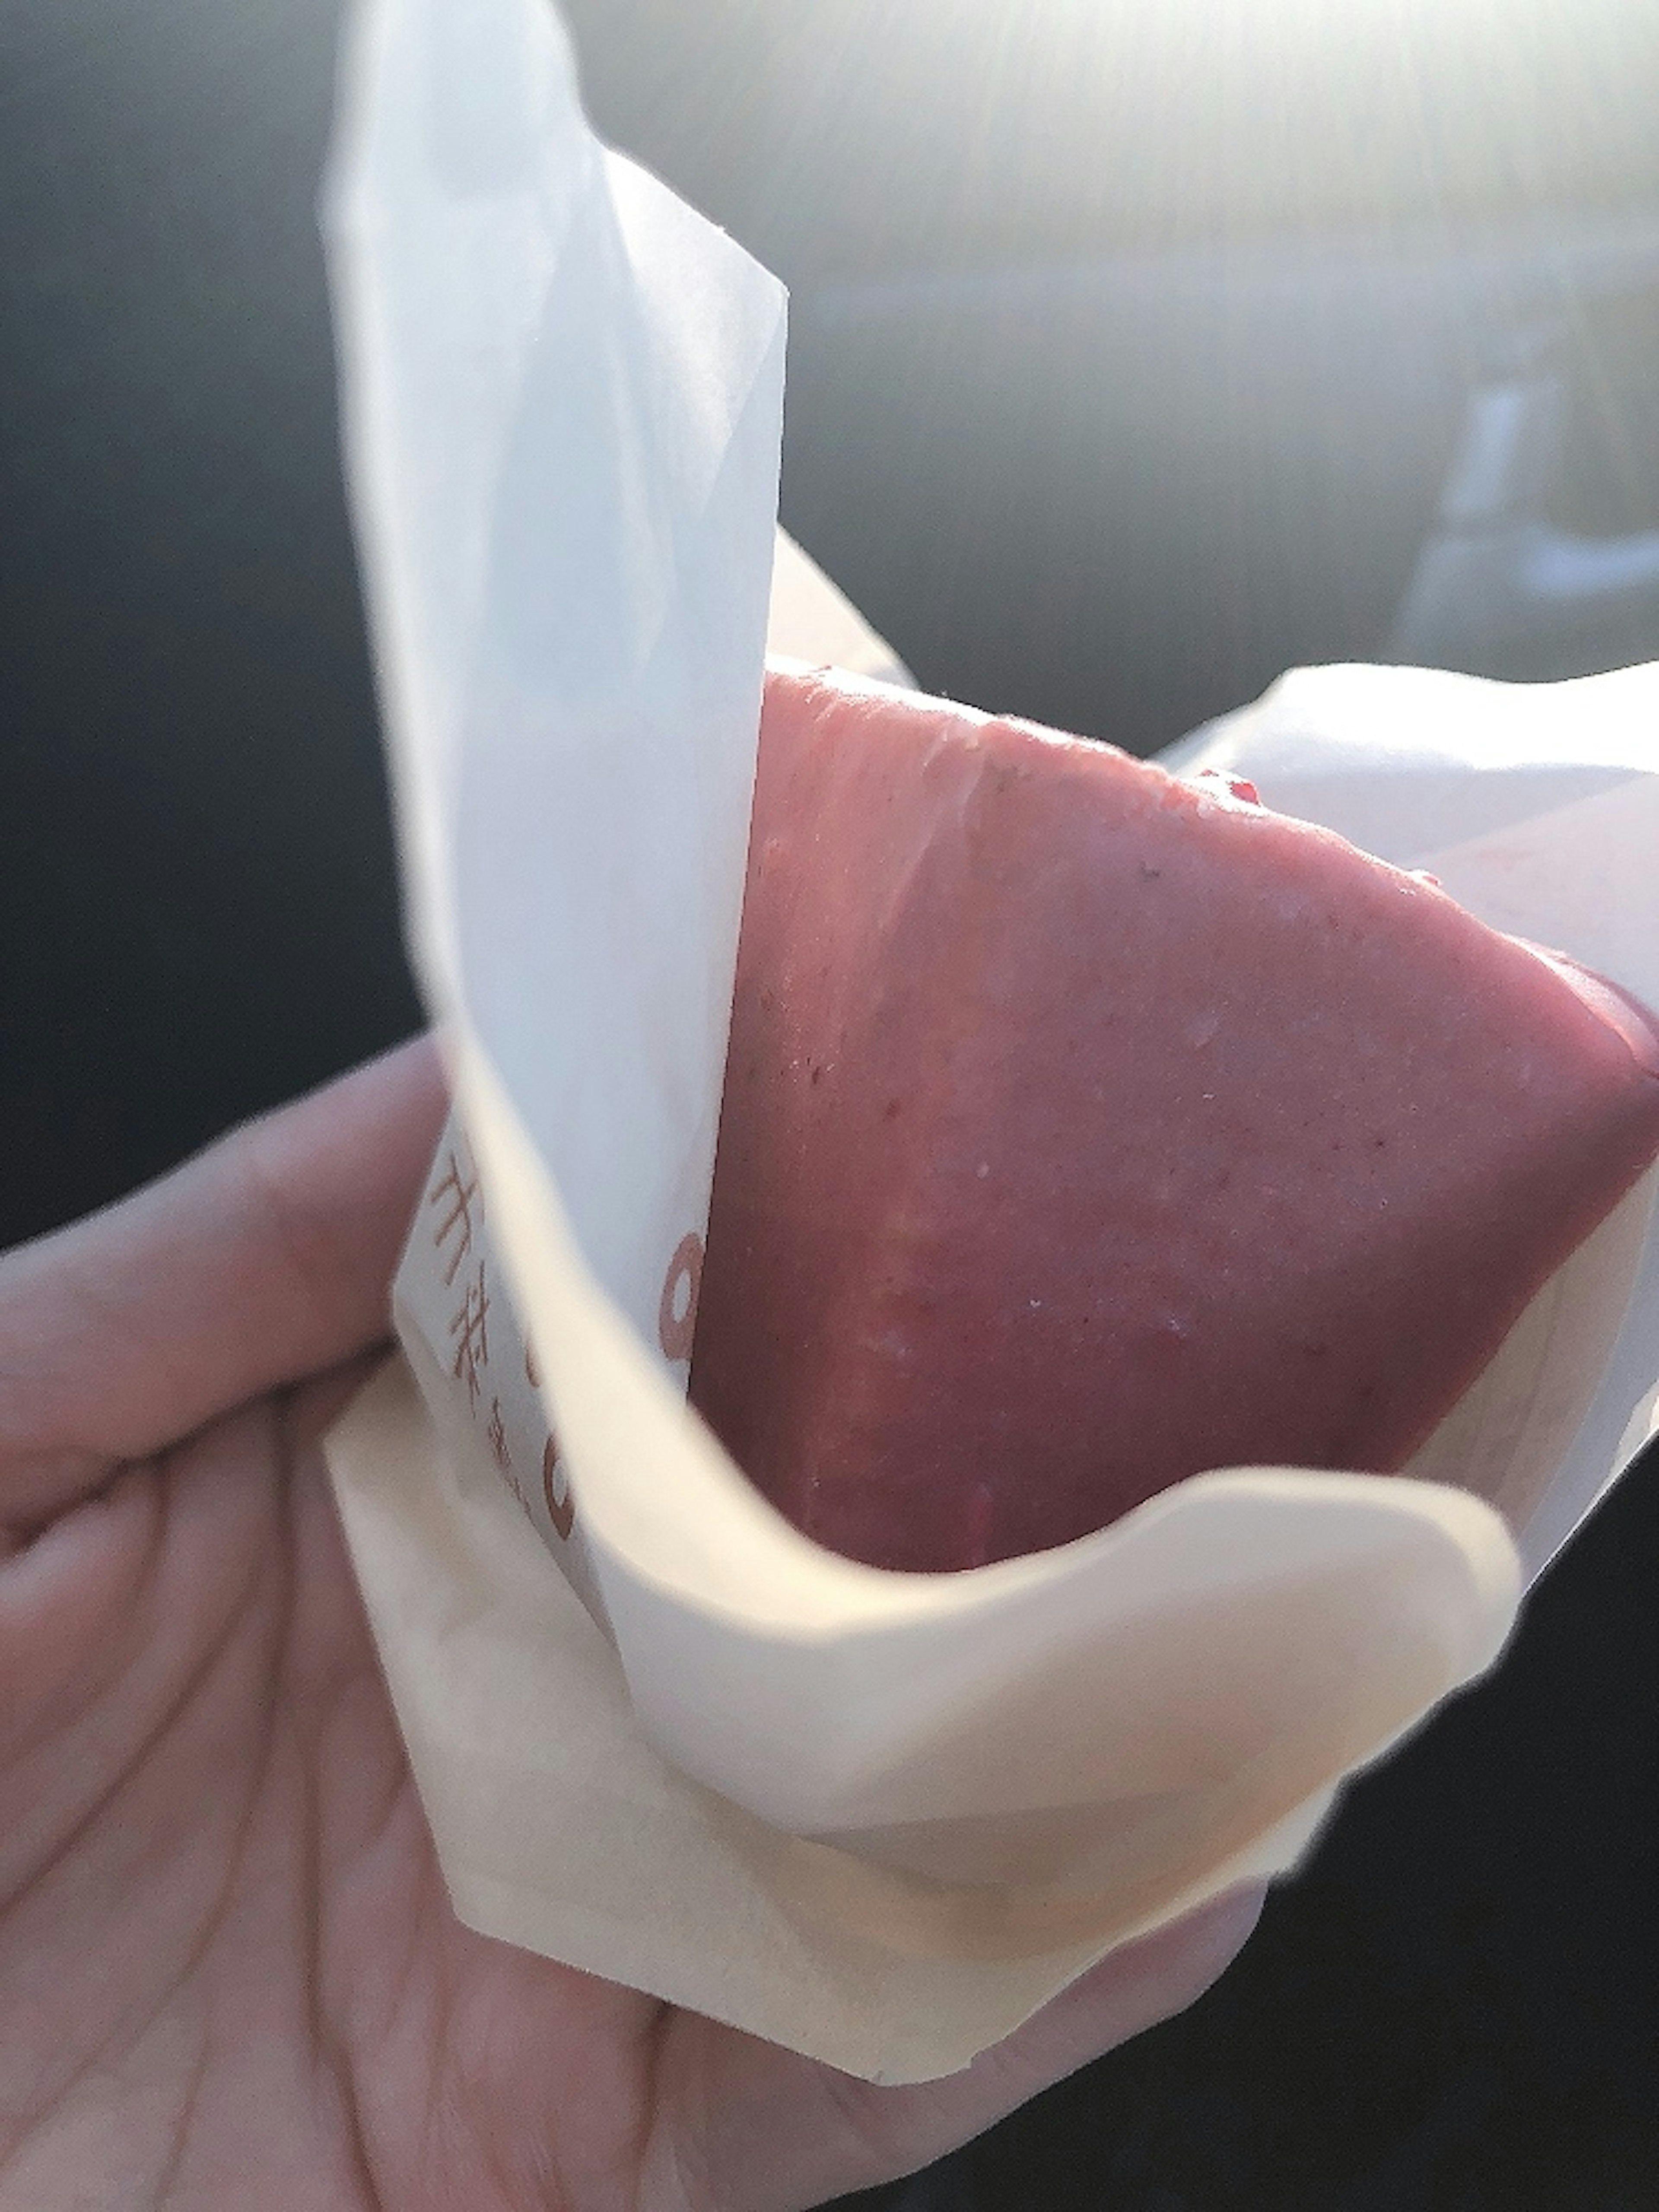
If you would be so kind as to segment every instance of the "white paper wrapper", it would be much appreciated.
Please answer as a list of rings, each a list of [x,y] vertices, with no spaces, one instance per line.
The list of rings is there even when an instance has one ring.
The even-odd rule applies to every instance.
[[[830,1557],[793,1534],[746,1485],[683,1404],[735,956],[772,542],[781,379],[781,295],[738,250],[586,133],[561,37],[538,0],[377,0],[360,15],[331,212],[351,477],[400,805],[411,941],[455,1073],[459,1115],[435,1161],[397,1289],[407,1357],[351,1412],[331,1446],[346,1530],[447,1881],[471,1924],[697,2008],[871,2078],[919,2079],[962,2066],[1106,1949],[1246,1877],[1289,1866],[1318,1826],[1336,1785],[1495,1656],[1514,1617],[1521,1564],[1499,1514],[1438,1482],[1248,1469],[1200,1477],[1064,1551],[944,1578],[883,1574]],[[1600,845],[1587,897],[1583,808],[1613,793],[1652,809],[1659,786],[1570,745],[1524,756],[1532,807],[1500,762],[1506,693],[1487,698],[1472,775],[1456,680],[1421,678],[1403,757],[1336,695],[1328,795],[1424,853],[1451,889],[1500,879],[1516,904],[1500,916],[1659,1000],[1659,979],[1633,971],[1644,930],[1605,919],[1638,881]],[[1421,1462],[1436,1475],[1478,1465],[1542,1558],[1647,1431],[1655,1334],[1646,1183],[1546,1290]],[[1291,686],[1210,741],[1291,806],[1317,779]]]

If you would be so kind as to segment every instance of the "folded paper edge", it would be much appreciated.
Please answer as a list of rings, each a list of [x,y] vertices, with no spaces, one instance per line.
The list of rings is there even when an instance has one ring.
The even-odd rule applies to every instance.
[[[665,1901],[653,1882],[643,1884],[626,1941],[619,1945],[597,1923],[580,1935],[571,1933],[580,1911],[560,1912],[562,1936],[549,1940],[547,1896],[534,1885],[508,1881],[473,1863],[465,1847],[434,1831],[457,1916],[479,1932],[684,2004],[862,2078],[896,2083],[937,2079],[958,2070],[1014,2030],[1102,1958],[1170,1924],[1232,1888],[1262,1882],[1292,1869],[1316,1838],[1336,1796],[1335,1784],[1314,1795],[1149,1916],[1116,1927],[1107,1938],[1084,1936],[1057,1948],[1035,1942],[1012,1988],[1006,1971],[966,1954],[963,1972],[1006,1989],[977,2006],[960,2002],[933,2019],[898,2005],[872,2021],[851,2022],[837,2003],[802,2006],[799,1987],[761,1975],[765,1987],[754,2001],[709,2004],[692,1971],[659,1954],[654,1931]],[[379,1580],[365,1549],[374,1542],[373,1507],[401,1487],[416,1506],[423,1480],[442,1485],[449,1510],[470,1510],[444,1469],[439,1432],[404,1362],[394,1354],[362,1389],[325,1438],[324,1450],[349,1543],[371,1571],[362,1578],[372,1624],[425,1803],[442,1814],[423,1768],[431,1742],[419,1713],[408,1711],[407,1621],[378,1609]],[[868,1945],[868,1930],[850,1913],[840,1935],[856,1948]],[[629,1757],[659,1757],[635,1737]],[[462,1602],[460,1618],[488,1595],[479,1589]]]

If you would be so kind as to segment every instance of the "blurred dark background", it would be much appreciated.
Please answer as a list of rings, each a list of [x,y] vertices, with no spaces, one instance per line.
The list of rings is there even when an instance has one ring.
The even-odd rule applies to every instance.
[[[1399,657],[1535,679],[1659,653],[1659,0],[1264,0],[1251,9],[1190,0],[571,0],[591,103],[602,126],[750,245],[793,287],[784,518],[929,685],[1151,750],[1305,659]],[[16,1241],[118,1194],[228,1125],[408,1032],[419,1018],[402,958],[374,708],[337,471],[331,347],[313,210],[331,100],[337,0],[0,0],[0,1242]],[[884,2206],[1117,2212],[1636,2212],[1659,2201],[1658,1485],[1638,1471],[1541,1589],[1500,1674],[1353,1792],[1308,1871],[1274,1898],[1251,1952],[1195,2011],[1100,2063]]]

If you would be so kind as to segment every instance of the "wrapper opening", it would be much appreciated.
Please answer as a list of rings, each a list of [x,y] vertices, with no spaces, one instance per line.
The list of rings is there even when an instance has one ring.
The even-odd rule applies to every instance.
[[[441,0],[371,0],[356,17],[328,211],[349,470],[397,791],[412,948],[455,1075],[459,1119],[434,1166],[397,1294],[409,1365],[390,1369],[335,1433],[330,1453],[350,1548],[447,1880],[469,1923],[878,2079],[918,2079],[962,2066],[1107,1949],[1243,1879],[1292,1864],[1342,1780],[1496,1656],[1513,1618],[1522,1562],[1497,1510],[1437,1481],[1234,1470],[1183,1485],[1094,1539],[958,1577],[893,1576],[829,1557],[778,1521],[685,1410],[686,1314],[707,1209],[737,940],[775,533],[784,303],[775,282],[586,129],[565,42],[542,0],[478,0],[459,56]],[[1322,672],[1207,737],[1201,757],[1407,866],[1426,866],[1486,920],[1562,950],[1658,1004],[1652,693],[1572,685],[1547,702],[1413,672]],[[1527,1383],[1490,1370],[1418,1474],[1485,1455],[1534,1568],[1567,1534],[1651,1423],[1659,1274],[1647,1185],[1561,1273],[1549,1310],[1528,1315]]]

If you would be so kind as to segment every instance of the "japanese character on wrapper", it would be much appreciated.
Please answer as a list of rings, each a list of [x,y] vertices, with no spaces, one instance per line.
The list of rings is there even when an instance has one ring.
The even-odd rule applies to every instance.
[[[394,1285],[394,1304],[399,1331],[462,1483],[495,1483],[506,1487],[597,1620],[604,1626],[604,1614],[579,1523],[566,1467],[543,1401],[536,1362],[514,1311],[504,1269],[489,1236],[484,1198],[472,1154],[458,1122],[452,1117],[435,1155]],[[682,1276],[690,1268],[690,1287],[680,1286],[675,1316],[680,1334],[686,1335],[702,1251],[698,1243],[695,1263],[677,1254]],[[664,1291],[668,1310],[672,1282]]]

